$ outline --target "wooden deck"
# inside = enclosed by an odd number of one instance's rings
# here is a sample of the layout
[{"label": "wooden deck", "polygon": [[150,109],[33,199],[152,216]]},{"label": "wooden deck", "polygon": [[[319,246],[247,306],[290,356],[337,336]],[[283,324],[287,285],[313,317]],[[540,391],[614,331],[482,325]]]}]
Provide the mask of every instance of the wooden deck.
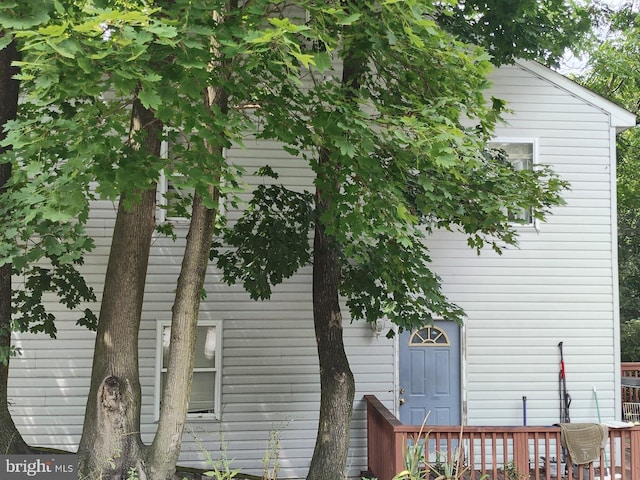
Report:
[{"label": "wooden deck", "polygon": [[[565,468],[571,461],[563,462],[564,454],[560,440],[560,428],[539,426],[501,427],[457,426],[428,426],[422,433],[420,426],[402,425],[388,409],[374,396],[365,396],[367,404],[368,452],[368,474],[380,480],[390,480],[405,468],[403,456],[407,448],[417,444],[428,447],[427,462],[433,466],[439,461],[450,461],[459,451],[465,473],[464,478],[478,480],[484,475],[488,475],[487,480],[514,479],[513,472],[518,471],[521,480],[640,480],[640,427],[609,429],[609,436],[606,448],[602,450],[599,459],[580,468]],[[505,469],[513,473],[509,476]]]},{"label": "wooden deck", "polygon": [[[630,379],[635,379],[640,380],[640,361],[635,363],[621,363],[621,374],[623,378],[623,382],[625,378]],[[622,384],[622,399],[623,403],[627,402],[632,403],[640,403],[640,388],[628,386]]]}]

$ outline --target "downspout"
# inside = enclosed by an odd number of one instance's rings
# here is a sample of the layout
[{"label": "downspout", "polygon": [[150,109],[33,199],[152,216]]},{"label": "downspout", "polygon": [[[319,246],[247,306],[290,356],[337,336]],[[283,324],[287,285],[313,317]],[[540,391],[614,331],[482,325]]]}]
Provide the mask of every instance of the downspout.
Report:
[{"label": "downspout", "polygon": [[620,304],[619,297],[620,291],[619,287],[618,248],[617,205],[617,155],[616,142],[617,128],[614,126],[610,126],[610,175],[611,209],[612,279],[613,305],[613,335],[614,357],[614,405],[615,419],[622,419],[621,373],[620,330]]}]

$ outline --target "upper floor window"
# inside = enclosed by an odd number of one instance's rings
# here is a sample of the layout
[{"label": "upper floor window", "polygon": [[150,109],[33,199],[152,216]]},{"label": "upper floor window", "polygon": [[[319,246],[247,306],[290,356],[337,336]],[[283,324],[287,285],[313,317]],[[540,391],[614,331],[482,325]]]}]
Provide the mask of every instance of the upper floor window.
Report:
[{"label": "upper floor window", "polygon": [[181,176],[174,175],[172,178],[161,172],[158,188],[158,203],[160,206],[160,214],[158,219],[160,223],[167,221],[184,221],[188,218],[190,213],[187,209],[191,204],[195,190],[190,187],[184,187],[180,185]]},{"label": "upper floor window", "polygon": [[[489,144],[489,148],[503,152],[506,157],[517,170],[530,170],[534,168],[536,154],[535,141],[530,139],[503,139],[497,139]],[[509,220],[520,224],[529,225],[533,225],[534,221],[533,217],[533,213],[531,209],[522,208],[518,212],[509,212]]]},{"label": "upper floor window", "polygon": [[[160,208],[159,222],[181,220],[185,220],[189,215],[186,209],[192,200],[194,192],[193,188],[185,187],[181,185],[185,178],[175,172],[170,175],[165,171],[161,171],[158,186],[158,204]],[[163,141],[161,149],[161,156],[168,159],[170,165],[180,161],[181,152],[188,148],[188,141],[182,133],[174,135],[171,140]],[[191,200],[187,200],[190,196]]]},{"label": "upper floor window", "polygon": [[[190,217],[191,211],[191,206],[195,193],[195,189],[191,186],[184,185],[189,179],[183,175],[175,172],[169,174],[163,170],[159,176],[157,202],[160,207],[157,217],[158,223],[168,222],[183,223]],[[169,160],[171,164],[179,161],[185,153],[190,150],[190,145],[183,133],[170,140],[162,143],[161,155]],[[219,205],[219,211],[223,211],[224,205],[224,199],[221,197]],[[222,153],[226,157],[227,153],[226,148]]]}]

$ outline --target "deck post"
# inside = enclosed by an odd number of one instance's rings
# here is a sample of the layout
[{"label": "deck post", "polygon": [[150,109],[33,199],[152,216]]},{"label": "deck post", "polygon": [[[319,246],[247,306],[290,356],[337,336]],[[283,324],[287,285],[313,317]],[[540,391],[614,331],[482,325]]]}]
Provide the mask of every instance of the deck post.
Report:
[{"label": "deck post", "polygon": [[528,432],[524,431],[525,432],[513,432],[513,459],[514,465],[518,472],[520,472],[521,478],[528,478],[529,466],[528,436]]},{"label": "deck post", "polygon": [[399,473],[405,469],[404,462],[404,452],[406,448],[406,435],[402,433],[398,432],[394,432],[394,450],[392,470],[392,478]]},{"label": "deck post", "polygon": [[369,399],[365,396],[366,403],[367,407],[367,415],[366,419],[367,425],[367,466],[368,472],[372,472],[372,460],[374,453],[374,443],[373,439],[375,438],[374,431],[375,431],[374,416],[375,413],[373,408]]},{"label": "deck post", "polygon": [[640,479],[640,429],[634,428],[630,432],[630,459],[631,479]]}]

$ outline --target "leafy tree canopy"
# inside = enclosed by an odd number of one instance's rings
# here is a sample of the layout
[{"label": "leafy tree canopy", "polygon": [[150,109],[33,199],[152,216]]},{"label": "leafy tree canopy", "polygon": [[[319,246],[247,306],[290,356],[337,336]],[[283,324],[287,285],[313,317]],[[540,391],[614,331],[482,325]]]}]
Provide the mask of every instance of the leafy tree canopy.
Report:
[{"label": "leafy tree canopy", "polygon": [[[342,61],[359,67],[358,83],[344,85],[337,70],[330,69],[315,77],[308,91],[289,88],[292,93],[287,108],[295,113],[287,125],[263,132],[288,144],[288,151],[307,157],[316,175],[316,188],[330,194],[331,204],[313,207],[316,216],[308,217],[308,209],[287,207],[299,214],[282,217],[278,205],[309,201],[311,197],[290,193],[280,186],[260,189],[240,223],[226,237],[235,249],[221,254],[220,264],[229,283],[240,279],[255,298],[267,298],[271,291],[268,283],[290,275],[310,257],[305,221],[321,223],[342,256],[342,291],[353,318],[372,322],[384,315],[405,329],[422,324],[434,316],[460,320],[462,311],[448,302],[441,291],[438,277],[431,270],[426,238],[434,228],[457,230],[467,235],[469,245],[479,250],[488,244],[499,252],[502,245],[516,243],[515,230],[508,214],[529,206],[542,219],[550,206],[560,202],[559,193],[566,185],[546,168],[519,172],[498,156],[487,155],[485,147],[504,104],[495,98],[489,105],[484,95],[491,66],[489,55],[482,48],[460,41],[434,21],[441,5],[408,0],[404,2],[380,2],[373,8],[358,8],[358,2],[351,5],[354,20],[342,30]],[[262,260],[262,253],[275,250],[291,254],[278,265]],[[320,8],[311,11],[310,22],[329,24],[326,13]],[[256,113],[265,117],[276,116],[281,104],[269,105]],[[299,230],[299,235],[282,238],[281,232]],[[278,249],[284,240],[289,247]],[[326,154],[323,163],[316,159]]]},{"label": "leafy tree canopy", "polygon": [[[46,175],[41,181],[32,181],[32,172],[24,171],[10,164],[16,157],[10,151],[13,142],[5,141],[0,147],[0,162],[3,172],[0,188],[0,222],[4,226],[0,233],[0,266],[10,269],[21,284],[20,288],[13,290],[11,316],[2,319],[3,325],[10,325],[23,331],[44,332],[56,337],[55,316],[45,309],[42,296],[49,291],[56,294],[62,304],[71,309],[78,307],[81,303],[95,300],[94,291],[85,283],[77,268],[83,263],[83,254],[93,248],[93,243],[85,234],[81,223],[60,214],[55,205],[46,201],[47,189],[56,179]],[[29,28],[49,19],[46,2],[35,1],[31,3],[4,2],[0,9],[0,20],[20,28]],[[18,85],[16,81],[15,85],[3,84],[3,110],[0,114],[3,128],[8,125],[8,120],[15,117],[17,106],[17,93]],[[10,29],[0,27],[0,47],[3,51],[3,61],[18,57],[13,36]],[[77,322],[94,329],[96,320],[91,310],[86,309]],[[0,360],[6,364],[9,354],[15,354],[17,350],[9,344],[2,346]],[[17,69],[8,65],[3,65],[12,75]],[[11,295],[11,283],[1,285]],[[15,90],[15,97],[8,96],[10,90]],[[3,140],[7,134],[3,131],[0,136]]]},{"label": "leafy tree canopy", "polygon": [[[633,2],[624,2],[619,9],[607,9],[601,20],[599,38],[594,39],[589,55],[589,66],[577,79],[586,86],[635,113],[640,113],[640,72],[638,68],[638,57],[640,53],[640,14]],[[620,300],[621,321],[625,322],[640,317],[640,165],[638,161],[640,157],[640,133],[637,128],[627,130],[618,136],[617,153],[618,227]]]},{"label": "leafy tree canopy", "polygon": [[621,362],[640,362],[640,345],[638,342],[638,338],[640,338],[640,319],[635,319],[621,324],[621,336],[620,340],[621,344]]},{"label": "leafy tree canopy", "polygon": [[516,59],[537,59],[546,64],[556,64],[567,48],[576,50],[580,48],[585,33],[590,29],[598,9],[593,5],[584,7],[574,0],[490,0],[462,0],[453,2],[445,2],[438,12],[438,19],[449,30],[467,41],[484,47],[492,56],[492,61],[496,64],[509,63]]},{"label": "leafy tree canopy", "polygon": [[[486,46],[497,64],[514,58],[556,54],[563,43],[551,34],[571,40],[584,25],[585,12],[557,0],[542,2],[522,0],[505,8],[497,2],[426,2],[417,0],[331,4],[299,1],[295,6],[309,15],[291,18],[292,10],[266,0],[229,11],[223,23],[210,14],[227,2],[179,1],[149,7],[145,2],[49,2],[41,25],[19,21],[15,4],[0,26],[12,32],[23,45],[22,79],[27,86],[29,111],[11,127],[7,141],[21,154],[13,159],[27,172],[45,172],[35,185],[50,183],[48,202],[58,219],[86,218],[93,193],[111,199],[146,188],[163,170],[184,186],[203,190],[217,178],[211,173],[222,167],[225,187],[235,189],[237,169],[206,153],[205,142],[241,142],[247,131],[282,141],[289,152],[305,156],[317,175],[316,188],[334,193],[335,201],[311,220],[322,223],[338,245],[345,261],[343,290],[354,316],[372,321],[384,312],[401,325],[417,325],[427,314],[458,318],[462,313],[440,294],[439,281],[428,267],[429,256],[422,237],[435,227],[464,231],[472,248],[516,242],[508,212],[531,207],[540,218],[555,204],[564,185],[546,168],[516,173],[509,164],[482,153],[503,105],[498,99],[488,106],[484,94],[492,59],[483,48],[459,40]],[[172,159],[146,157],[135,148],[136,139],[127,139],[128,113],[134,93],[163,122],[167,142],[177,145]],[[224,84],[237,107],[224,115],[212,115],[201,105],[203,87]],[[342,86],[334,63],[346,54],[363,68],[357,84]],[[212,68],[224,58],[230,58],[229,69]],[[324,152],[332,152],[322,167],[315,159]],[[270,293],[267,287],[255,295],[262,298]],[[260,105],[248,116],[247,105]],[[292,268],[304,260],[284,262]],[[211,38],[221,48],[211,49]]]},{"label": "leafy tree canopy", "polygon": [[[209,153],[206,144],[226,147],[256,129],[246,106],[288,96],[278,85],[296,85],[299,65],[328,64],[328,52],[338,41],[285,17],[281,6],[270,1],[252,2],[250,6],[228,10],[223,21],[211,13],[227,8],[227,1],[177,1],[149,6],[148,2],[126,1],[67,2],[37,0],[3,3],[0,7],[0,28],[4,33],[2,46],[15,38],[21,50],[20,75],[24,96],[17,121],[9,122],[3,146],[13,148],[1,156],[0,162],[11,162],[14,172],[1,201],[0,257],[3,263],[13,263],[16,275],[27,275],[24,287],[17,293],[16,304],[23,315],[16,317],[21,329],[44,330],[55,335],[54,318],[43,309],[42,292],[53,289],[70,308],[95,298],[75,269],[93,245],[84,230],[93,198],[117,200],[123,193],[130,202],[157,181],[161,172],[175,179],[174,184],[203,193],[214,182],[226,192],[235,190],[237,169]],[[155,112],[156,117],[164,126],[164,141],[172,147],[170,158],[149,156],[136,147],[142,138],[129,138],[130,110],[135,97]],[[223,85],[235,107],[226,112],[210,112],[202,102],[205,87]],[[320,41],[324,51],[302,51],[302,46]],[[345,13],[338,9],[329,14],[336,22],[347,21]],[[88,311],[82,322],[94,327],[96,318]]]}]

